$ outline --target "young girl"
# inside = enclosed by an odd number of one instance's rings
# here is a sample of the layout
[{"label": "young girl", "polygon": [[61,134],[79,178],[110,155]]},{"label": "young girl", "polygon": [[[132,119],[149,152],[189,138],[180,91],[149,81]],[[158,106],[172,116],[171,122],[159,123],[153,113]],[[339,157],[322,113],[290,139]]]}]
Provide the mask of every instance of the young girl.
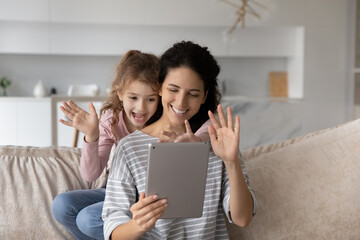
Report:
[{"label": "young girl", "polygon": [[[161,98],[162,110],[161,117],[156,121],[140,131],[136,131],[121,140],[117,146],[107,185],[103,214],[105,239],[183,239],[187,238],[198,239],[228,239],[223,211],[229,221],[241,226],[247,226],[251,220],[256,208],[255,194],[248,184],[248,179],[239,150],[239,142],[240,120],[236,117],[235,129],[230,107],[226,118],[219,104],[218,111],[220,124],[213,115],[220,100],[220,95],[217,88],[217,76],[220,70],[219,66],[207,49],[191,42],[181,42],[174,45],[162,55],[160,62],[161,68],[159,78],[161,86],[159,94]],[[160,199],[155,195],[145,197],[145,189],[147,161],[147,150],[148,144],[161,138],[163,132],[175,131],[179,133],[192,132],[184,126],[184,121],[189,121],[193,131],[199,128],[208,119],[210,115],[213,126],[208,126],[212,148],[214,152],[210,153],[205,199],[202,217],[185,219],[159,219],[166,209],[167,199]]]},{"label": "young girl", "polygon": [[[100,121],[92,103],[89,103],[90,114],[83,110],[70,100],[69,103],[64,102],[60,108],[71,121],[59,120],[64,124],[76,128],[85,134],[80,162],[80,171],[83,178],[88,181],[94,181],[99,177],[106,166],[108,161],[112,146],[125,136],[134,131],[143,128],[146,123],[152,121],[151,118],[156,116],[156,112],[158,105],[158,93],[159,87],[158,76],[160,67],[158,58],[155,55],[143,53],[135,50],[131,50],[125,54],[117,68],[117,73],[112,85],[110,94],[100,111]],[[76,190],[60,194],[54,199],[52,206],[52,211],[55,218],[61,224],[78,239],[103,239],[103,222],[101,218],[101,214],[105,193],[105,188],[91,190]],[[197,131],[195,139],[199,141],[202,137],[204,142],[208,137],[205,124],[203,130]],[[174,135],[175,133],[170,132],[164,134],[170,134]]]}]

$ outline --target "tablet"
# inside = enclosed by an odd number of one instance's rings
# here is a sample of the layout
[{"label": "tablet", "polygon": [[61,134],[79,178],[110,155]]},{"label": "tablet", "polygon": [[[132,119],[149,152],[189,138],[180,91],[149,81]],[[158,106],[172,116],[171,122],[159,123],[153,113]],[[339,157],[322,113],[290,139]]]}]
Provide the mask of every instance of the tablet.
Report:
[{"label": "tablet", "polygon": [[206,182],[208,162],[210,146],[210,142],[183,142],[179,143],[153,143],[149,145],[146,187],[146,196],[156,194],[161,198],[166,198],[168,201],[168,205],[162,217],[160,218],[196,218],[202,216]]}]

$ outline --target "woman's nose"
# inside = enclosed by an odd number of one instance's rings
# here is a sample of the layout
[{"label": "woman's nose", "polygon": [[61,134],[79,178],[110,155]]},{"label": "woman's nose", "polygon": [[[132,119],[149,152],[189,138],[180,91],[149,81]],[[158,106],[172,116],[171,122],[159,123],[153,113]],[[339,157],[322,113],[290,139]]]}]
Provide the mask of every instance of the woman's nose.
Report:
[{"label": "woman's nose", "polygon": [[177,102],[177,106],[182,107],[186,105],[187,97],[186,99],[186,94],[181,93],[181,94],[178,95],[176,100]]}]

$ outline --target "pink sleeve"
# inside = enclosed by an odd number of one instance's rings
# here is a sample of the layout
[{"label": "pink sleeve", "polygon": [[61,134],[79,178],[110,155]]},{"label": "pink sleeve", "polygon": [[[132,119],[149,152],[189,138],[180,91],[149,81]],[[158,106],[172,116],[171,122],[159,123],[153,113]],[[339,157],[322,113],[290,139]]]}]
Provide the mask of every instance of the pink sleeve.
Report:
[{"label": "pink sleeve", "polygon": [[201,141],[204,142],[209,141],[210,139],[208,131],[208,126],[211,125],[211,121],[210,119],[206,121],[194,134],[195,135],[199,137],[200,137]]},{"label": "pink sleeve", "polygon": [[91,182],[96,180],[100,176],[108,161],[112,147],[115,142],[109,126],[100,121],[99,128],[100,133],[98,142],[87,143],[84,138],[82,150],[82,155],[80,161],[80,171],[83,178],[87,181]]}]

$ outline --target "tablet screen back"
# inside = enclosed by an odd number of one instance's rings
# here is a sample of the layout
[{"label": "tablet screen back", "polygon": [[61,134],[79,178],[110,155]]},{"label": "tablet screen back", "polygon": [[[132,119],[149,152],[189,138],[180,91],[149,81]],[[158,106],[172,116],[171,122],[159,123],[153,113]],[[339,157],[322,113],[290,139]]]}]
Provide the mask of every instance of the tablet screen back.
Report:
[{"label": "tablet screen back", "polygon": [[149,145],[148,165],[147,172],[146,196],[156,194],[161,198],[167,198],[168,202],[168,206],[165,212],[161,218],[193,218],[202,216],[206,182],[210,143],[206,142],[183,142],[179,143],[153,143]]}]

